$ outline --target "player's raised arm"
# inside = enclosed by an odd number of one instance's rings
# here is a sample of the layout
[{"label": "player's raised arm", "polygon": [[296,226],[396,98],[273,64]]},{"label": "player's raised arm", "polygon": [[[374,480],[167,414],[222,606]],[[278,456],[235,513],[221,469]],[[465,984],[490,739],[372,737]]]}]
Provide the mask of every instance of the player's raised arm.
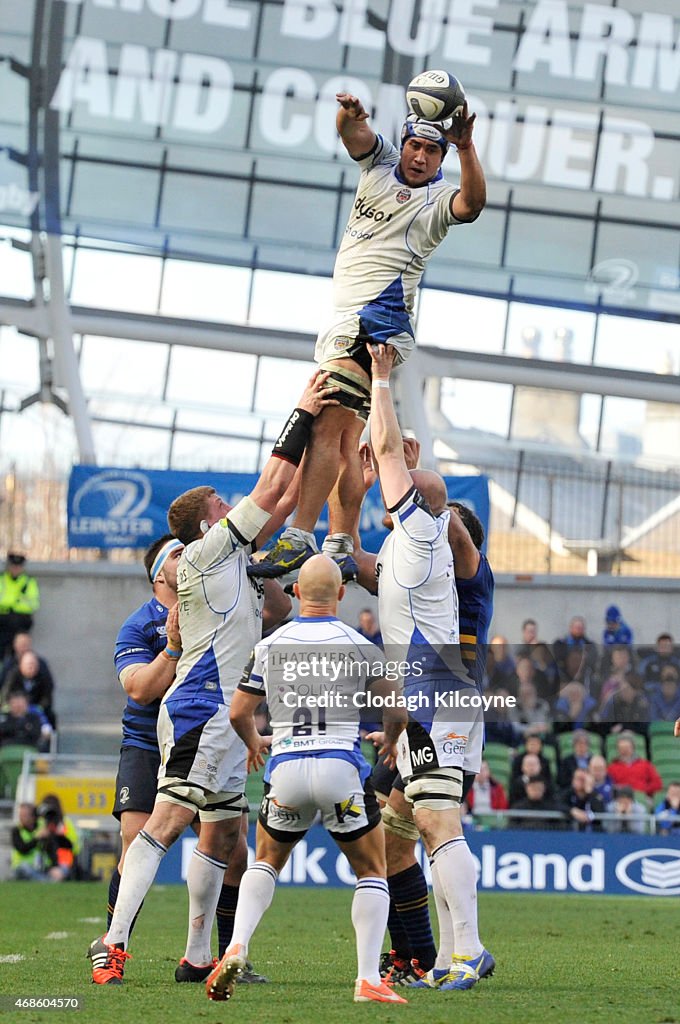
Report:
[{"label": "player's raised arm", "polygon": [[441,132],[445,138],[456,146],[460,163],[460,188],[451,202],[451,211],[458,221],[471,221],[477,218],[486,204],[486,185],[484,173],[475,148],[473,138],[473,130],[476,114],[469,115],[467,101],[459,117],[453,117],[451,127]]},{"label": "player's raised arm", "polygon": [[394,357],[392,346],[370,345],[372,365],[371,434],[371,445],[378,464],[381,487],[386,506],[389,511],[397,505],[412,486],[413,482],[405,461],[401,430],[397,420],[390,389],[390,378]]},{"label": "player's raised arm", "polygon": [[366,123],[369,116],[358,97],[345,93],[337,93],[336,98],[340,105],[336,118],[336,127],[342,141],[350,156],[355,160],[369,155],[375,147],[377,135]]}]

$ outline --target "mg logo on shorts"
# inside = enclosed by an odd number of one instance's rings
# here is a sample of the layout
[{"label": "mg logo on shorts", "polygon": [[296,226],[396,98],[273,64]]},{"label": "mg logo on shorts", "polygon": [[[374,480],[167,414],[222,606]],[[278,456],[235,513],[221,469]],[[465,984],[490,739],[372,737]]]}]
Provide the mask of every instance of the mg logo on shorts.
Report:
[{"label": "mg logo on shorts", "polygon": [[411,751],[411,760],[414,767],[420,766],[426,763],[433,763],[433,751],[427,747]]}]

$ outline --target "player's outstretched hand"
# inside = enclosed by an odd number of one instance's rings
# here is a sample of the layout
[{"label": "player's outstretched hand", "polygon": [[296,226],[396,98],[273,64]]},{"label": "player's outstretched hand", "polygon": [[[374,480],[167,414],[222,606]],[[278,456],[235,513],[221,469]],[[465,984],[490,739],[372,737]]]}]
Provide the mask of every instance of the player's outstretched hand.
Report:
[{"label": "player's outstretched hand", "polygon": [[381,756],[385,765],[388,769],[394,769],[397,764],[397,745],[395,741],[391,743],[384,743],[378,752],[380,758]]},{"label": "player's outstretched hand", "polygon": [[393,346],[381,344],[368,344],[368,348],[371,356],[372,364],[372,377],[375,379],[382,379],[389,380],[390,375],[394,362],[396,351]]},{"label": "player's outstretched hand", "polygon": [[472,144],[473,128],[477,113],[469,114],[467,101],[466,101],[460,114],[452,118],[450,127],[442,128],[442,133],[447,140],[455,145],[459,151],[469,148]]},{"label": "player's outstretched hand", "polygon": [[674,727],[674,736],[676,737],[680,737],[680,718],[676,720]]},{"label": "player's outstretched hand", "polygon": [[175,603],[169,610],[166,622],[166,638],[169,645],[175,651],[181,649],[182,645],[181,636],[179,626],[179,604]]},{"label": "player's outstretched hand", "polygon": [[372,731],[374,732],[367,733],[364,738],[372,743],[379,748],[385,745],[385,735],[384,731]]},{"label": "player's outstretched hand", "polygon": [[358,121],[364,121],[368,119],[369,115],[359,98],[353,95],[346,93],[337,93],[336,98],[338,102],[346,112],[348,118]]},{"label": "player's outstretched hand", "polygon": [[331,373],[317,371],[309,380],[303,393],[297,404],[298,408],[305,410],[315,417],[319,415],[326,406],[336,406],[340,404],[338,400],[333,397],[340,389],[335,386],[328,386],[327,382]]},{"label": "player's outstretched hand", "polygon": [[256,772],[265,764],[264,754],[268,752],[271,745],[271,737],[259,736],[257,746],[247,747],[247,756],[246,765],[248,774],[252,771]]}]

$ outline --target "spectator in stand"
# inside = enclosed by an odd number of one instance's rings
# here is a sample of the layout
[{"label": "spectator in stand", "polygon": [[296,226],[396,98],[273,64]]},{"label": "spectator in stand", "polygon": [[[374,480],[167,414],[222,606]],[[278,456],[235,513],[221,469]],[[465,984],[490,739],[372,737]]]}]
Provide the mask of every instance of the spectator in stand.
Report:
[{"label": "spectator in stand", "polygon": [[623,680],[618,689],[610,698],[600,712],[600,720],[602,724],[614,723],[610,731],[619,732],[623,729],[647,735],[650,718],[650,710],[649,703],[641,689],[641,678],[630,672]]},{"label": "spectator in stand", "polygon": [[559,696],[555,704],[553,715],[553,727],[555,732],[565,732],[571,729],[583,730],[597,721],[597,701],[587,693],[582,683],[574,680],[561,687]]},{"label": "spectator in stand", "polygon": [[602,822],[594,820],[594,816],[604,813],[606,809],[605,803],[595,790],[593,778],[588,771],[577,767],[573,774],[570,787],[566,791],[563,798],[570,817],[574,823],[574,829],[581,832],[602,831]]},{"label": "spectator in stand", "polygon": [[572,736],[572,753],[560,760],[557,777],[557,785],[559,790],[566,790],[571,784],[576,770],[588,770],[592,756],[590,745],[590,738],[584,730],[575,730]]},{"label": "spectator in stand", "polygon": [[536,620],[529,618],[523,621],[521,628],[522,641],[515,649],[515,657],[532,657],[534,645],[539,642],[538,637],[538,626]]},{"label": "spectator in stand", "polygon": [[514,757],[511,764],[511,778],[522,774],[522,763],[523,759],[526,754],[532,754],[537,756],[539,760],[539,767],[538,771],[531,771],[531,774],[541,774],[547,779],[550,788],[552,785],[552,773],[550,764],[543,751],[544,742],[541,736],[530,734],[525,737],[524,746]]},{"label": "spectator in stand", "polygon": [[665,798],[657,805],[654,812],[657,819],[657,829],[660,835],[667,835],[672,834],[673,830],[680,829],[680,782],[675,781],[668,784]]},{"label": "spectator in stand", "polygon": [[357,631],[371,642],[382,647],[383,640],[377,620],[373,612],[367,608],[360,610]]},{"label": "spectator in stand", "polygon": [[589,691],[593,674],[597,671],[598,653],[596,645],[586,636],[586,623],[584,617],[576,615],[570,620],[568,632],[565,637],[556,639],[553,644],[553,653],[559,668],[561,677],[565,682],[574,679],[581,680]]},{"label": "spectator in stand", "polygon": [[70,817],[64,814],[59,797],[55,794],[47,794],[43,799],[38,809],[38,814],[44,817],[47,822],[54,826],[52,830],[54,834],[64,837],[68,842],[63,845],[72,849],[73,857],[71,861],[71,877],[77,877],[77,858],[80,852],[81,846],[80,836],[74,823]]},{"label": "spectator in stand", "polygon": [[519,800],[523,799],[526,795],[526,783],[531,779],[540,776],[544,781],[547,795],[552,797],[552,778],[549,765],[545,758],[535,753],[526,753],[519,757],[520,762],[519,769],[516,771],[517,758],[512,762],[509,796],[509,802],[511,807]]},{"label": "spectator in stand", "polygon": [[527,656],[521,656],[516,659],[514,675],[507,684],[510,692],[517,696],[521,685],[525,682],[531,683],[535,686],[538,696],[541,698],[548,688],[546,676],[539,672],[531,658]]},{"label": "spectator in stand", "polygon": [[37,811],[43,825],[43,837],[40,842],[43,855],[43,863],[51,880],[56,881],[65,881],[76,877],[76,854],[79,843],[77,833],[70,819],[64,819],[59,799],[53,794],[44,798]]},{"label": "spectator in stand", "polygon": [[518,817],[511,819],[511,827],[515,828],[536,830],[555,829],[562,829],[566,826],[563,817],[557,818],[553,817],[549,818],[534,817],[535,812],[559,812],[564,810],[548,794],[545,779],[540,775],[531,776],[526,780],[524,796],[513,804],[512,799],[510,805],[512,810],[532,812],[527,818]]},{"label": "spectator in stand", "polygon": [[612,604],[606,609],[605,616],[605,626],[602,639],[604,645],[609,646],[622,644],[630,646],[633,642],[633,633],[629,627],[623,619],[621,612],[618,606]]},{"label": "spectator in stand", "polygon": [[31,747],[38,749],[42,731],[42,725],[40,717],[37,713],[30,710],[27,696],[21,689],[10,692],[7,702],[7,711],[0,716],[0,746],[13,744]]},{"label": "spectator in stand", "polygon": [[680,660],[674,655],[674,642],[671,634],[666,632],[658,635],[656,642],[656,648],[655,653],[646,658],[641,665],[641,672],[645,686],[660,683],[663,669],[667,667],[673,667],[680,675]]},{"label": "spectator in stand", "polygon": [[[20,632],[15,635],[10,649],[2,662],[0,669],[0,687],[4,686],[9,672],[17,666],[22,655],[28,651],[33,651],[33,642],[31,634],[24,632]],[[39,664],[41,677],[48,680],[54,689],[54,682],[51,671],[47,662],[42,656],[36,654]]]},{"label": "spectator in stand", "polygon": [[465,801],[469,812],[478,815],[490,814],[495,811],[501,811],[508,808],[508,800],[503,785],[492,776],[487,762],[482,760],[480,771],[476,776],[472,787],[468,793]]},{"label": "spectator in stand", "polygon": [[37,581],[25,572],[26,558],[22,553],[8,552],[5,570],[0,576],[0,657],[4,657],[17,632],[27,632],[32,628],[34,615],[40,605],[40,597]]},{"label": "spectator in stand", "polygon": [[511,653],[507,639],[500,634],[492,638],[487,648],[486,671],[486,688],[495,690],[499,688],[508,687],[511,681],[515,679],[515,661]]},{"label": "spectator in stand", "polygon": [[626,784],[615,787],[615,798],[607,807],[608,813],[619,815],[619,819],[606,822],[606,832],[617,833],[645,834],[646,830],[646,822],[647,810],[643,804],[635,800],[634,788]]},{"label": "spectator in stand", "polygon": [[40,660],[33,650],[28,650],[20,655],[17,666],[9,671],[3,690],[3,697],[11,691],[23,689],[27,696],[30,704],[39,707],[44,713],[51,726],[56,729],[56,718],[53,708],[53,679],[48,669],[46,675],[41,669]]},{"label": "spectator in stand", "polygon": [[622,733],[617,740],[617,758],[608,765],[608,773],[615,786],[629,786],[651,797],[662,789],[662,781],[657,770],[649,760],[636,756],[634,737],[629,733]]},{"label": "spectator in stand", "polygon": [[594,791],[602,800],[606,807],[614,798],[614,785],[608,773],[607,764],[605,758],[600,755],[596,754],[591,757],[589,768],[589,772],[593,780],[594,787]]},{"label": "spectator in stand", "polygon": [[[548,734],[551,730],[551,719],[550,708],[546,701],[539,698],[535,684],[530,678],[520,679],[518,687],[516,707],[508,709],[508,719],[527,733],[538,734]],[[523,658],[518,660],[518,668],[524,673],[527,664],[533,674],[533,665],[529,659]]]},{"label": "spectator in stand", "polygon": [[677,670],[671,665],[666,665],[662,670],[660,683],[649,686],[647,692],[650,708],[650,721],[666,721],[673,722],[680,717],[680,676]]},{"label": "spectator in stand", "polygon": [[611,662],[609,673],[602,686],[599,696],[599,707],[601,711],[610,699],[619,689],[621,684],[629,673],[634,671],[633,653],[629,647],[620,645],[611,649]]},{"label": "spectator in stand", "polygon": [[[534,645],[531,655],[531,659],[536,671],[536,679],[539,696],[551,702],[556,698],[559,688],[560,676],[558,667],[548,644],[541,642]],[[540,678],[545,676],[545,683],[539,683]]]}]

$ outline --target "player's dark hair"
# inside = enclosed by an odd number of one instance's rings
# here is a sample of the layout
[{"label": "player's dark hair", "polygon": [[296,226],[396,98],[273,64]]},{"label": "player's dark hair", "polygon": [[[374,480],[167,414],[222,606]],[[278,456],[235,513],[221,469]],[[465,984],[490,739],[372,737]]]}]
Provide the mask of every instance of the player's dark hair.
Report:
[{"label": "player's dark hair", "polygon": [[144,555],[143,562],[150,583],[154,584],[151,575],[151,569],[158,553],[167,542],[174,539],[174,535],[169,532],[152,543],[147,549]]},{"label": "player's dark hair", "polygon": [[171,533],[186,546],[200,536],[200,525],[206,514],[208,498],[215,493],[215,488],[203,485],[186,491],[173,501],[168,511],[168,523]]},{"label": "player's dark hair", "polygon": [[447,506],[456,511],[468,532],[476,548],[480,551],[484,542],[485,536],[483,527],[481,521],[469,507],[461,503],[454,501],[449,501]]}]

